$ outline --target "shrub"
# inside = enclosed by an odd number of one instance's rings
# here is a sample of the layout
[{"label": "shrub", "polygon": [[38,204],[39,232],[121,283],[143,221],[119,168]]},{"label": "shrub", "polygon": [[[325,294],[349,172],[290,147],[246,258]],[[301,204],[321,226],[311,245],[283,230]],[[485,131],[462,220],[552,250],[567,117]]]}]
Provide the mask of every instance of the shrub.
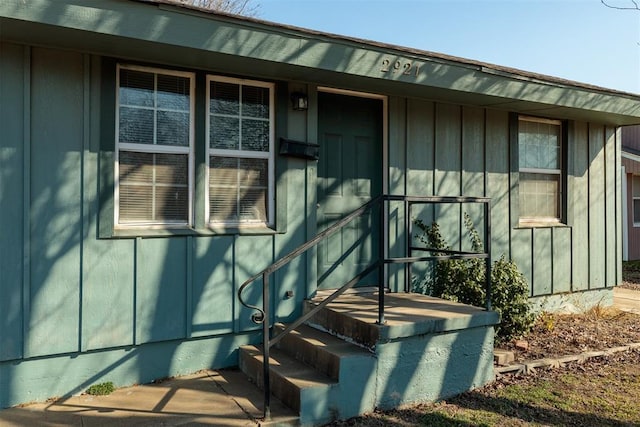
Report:
[{"label": "shrub", "polygon": [[[504,342],[521,336],[527,333],[533,325],[535,318],[528,301],[529,288],[525,278],[514,263],[503,255],[491,267],[491,295],[492,309],[500,314],[501,322],[495,329],[497,341]],[[478,258],[464,260],[445,260],[437,262],[433,269],[419,286],[422,292],[433,296],[475,306],[484,306],[486,301],[485,282],[486,267],[485,260]],[[433,249],[431,255],[440,255],[452,249],[444,239],[436,222],[428,226],[420,220],[414,220],[415,225],[422,231],[415,237],[427,247]],[[483,248],[480,237],[469,216],[465,212],[464,221],[473,252],[482,252]]]},{"label": "shrub", "polygon": [[115,389],[115,388],[112,382],[103,382],[105,383],[95,384],[89,387],[86,391],[87,394],[96,396],[103,395],[107,395],[112,393]]}]

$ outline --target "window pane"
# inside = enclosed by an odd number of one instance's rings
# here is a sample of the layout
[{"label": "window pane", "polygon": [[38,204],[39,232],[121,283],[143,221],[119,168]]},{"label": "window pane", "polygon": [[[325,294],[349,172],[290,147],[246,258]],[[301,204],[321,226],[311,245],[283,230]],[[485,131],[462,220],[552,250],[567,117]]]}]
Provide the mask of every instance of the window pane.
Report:
[{"label": "window pane", "polygon": [[155,155],[155,166],[154,170],[155,176],[155,180],[157,183],[166,184],[177,186],[182,186],[186,187],[188,183],[188,172],[187,155],[180,155],[159,153]]},{"label": "window pane", "polygon": [[266,188],[268,181],[268,163],[266,159],[238,159],[240,171],[239,175],[240,185],[246,187],[253,187]]},{"label": "window pane", "polygon": [[121,105],[152,107],[154,106],[154,74],[146,72],[123,69],[120,69],[120,76],[119,101]]},{"label": "window pane", "polygon": [[188,214],[188,187],[186,186],[181,187],[177,186],[167,186],[163,187],[157,187],[155,197],[156,197],[155,216],[154,221],[169,222],[186,223]]},{"label": "window pane", "polygon": [[211,116],[210,137],[210,144],[211,148],[226,149],[234,149],[236,150],[240,148],[240,120],[237,118],[229,117]]},{"label": "window pane", "polygon": [[120,224],[126,224],[147,222],[153,217],[152,210],[153,205],[152,198],[152,194],[149,190],[149,187],[145,185],[121,185],[119,191],[120,207],[119,205]]},{"label": "window pane", "polygon": [[242,150],[258,151],[262,151],[264,152],[269,150],[269,123],[268,121],[244,119],[242,123]]},{"label": "window pane", "polygon": [[162,154],[119,151],[119,217],[122,224],[175,222],[180,223],[188,223],[188,155]]},{"label": "window pane", "polygon": [[559,203],[560,175],[547,174],[520,173],[520,184],[519,188],[520,194],[520,217],[530,218],[534,217],[547,218],[560,218]]},{"label": "window pane", "polygon": [[189,147],[190,123],[189,113],[162,111],[157,111],[157,144]]},{"label": "window pane", "polygon": [[246,117],[262,118],[269,119],[269,89],[260,87],[248,86],[242,86],[242,115]]},{"label": "window pane", "polygon": [[154,140],[153,136],[154,130],[154,110],[125,107],[120,107],[119,112],[119,142],[124,143],[153,144]]},{"label": "window pane", "polygon": [[267,159],[250,159],[219,157],[213,156],[210,161],[210,221],[215,222],[235,222],[242,221],[267,222],[268,164]]},{"label": "window pane", "polygon": [[240,99],[239,95],[240,91],[240,87],[238,84],[218,82],[212,81],[210,87],[210,112],[214,114],[239,115],[240,113]]},{"label": "window pane", "polygon": [[633,211],[634,223],[639,225],[640,221],[640,199],[634,199],[633,202]]},{"label": "window pane", "polygon": [[640,176],[638,175],[633,175],[632,182],[632,191],[633,197],[640,197]]},{"label": "window pane", "polygon": [[186,111],[189,111],[190,107],[190,79],[185,77],[158,74],[157,88],[158,92],[157,97],[157,108]]},{"label": "window pane", "polygon": [[216,157],[211,157],[210,162],[210,194],[209,198],[210,206],[210,217],[211,221],[221,222],[228,221],[234,222],[238,220],[237,200],[239,187],[238,178],[238,159],[234,158]]},{"label": "window pane", "polygon": [[239,206],[240,218],[248,220],[257,220],[266,222],[267,218],[268,167],[268,161],[265,159],[239,159],[240,171],[240,183]]},{"label": "window pane", "polygon": [[519,120],[519,156],[520,168],[555,169],[560,169],[561,161],[560,151],[561,147],[561,125],[544,122],[538,122],[526,120]]},{"label": "window pane", "polygon": [[244,188],[240,197],[240,202],[239,207],[241,220],[258,220],[266,223],[267,214],[266,197],[266,191],[261,189]]}]

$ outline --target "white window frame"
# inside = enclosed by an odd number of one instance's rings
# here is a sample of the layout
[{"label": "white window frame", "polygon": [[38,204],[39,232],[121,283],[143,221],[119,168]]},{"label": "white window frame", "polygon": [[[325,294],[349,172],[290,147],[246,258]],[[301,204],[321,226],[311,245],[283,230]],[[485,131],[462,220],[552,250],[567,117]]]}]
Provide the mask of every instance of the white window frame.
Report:
[{"label": "white window frame", "polygon": [[[275,223],[275,165],[274,154],[275,122],[275,83],[213,75],[207,75],[206,85],[206,164],[205,217],[205,221],[208,226],[213,228],[220,227],[273,227]],[[255,151],[211,148],[210,140],[211,130],[211,114],[210,110],[211,92],[211,82],[219,82],[258,87],[269,89],[269,152],[261,152]],[[211,156],[256,159],[268,159],[267,221],[250,220],[230,221],[212,221],[210,214],[210,175],[211,171],[210,162]],[[242,91],[239,98],[242,99]]]},{"label": "white window frame", "polygon": [[[561,120],[527,116],[518,116],[518,125],[521,121],[525,121],[555,125],[560,126],[560,132],[559,161],[561,168],[557,169],[537,168],[523,168],[519,167],[518,172],[523,173],[536,174],[542,176],[558,176],[558,191],[556,200],[558,213],[558,217],[527,216],[523,216],[519,212],[519,223],[523,225],[533,225],[537,224],[548,225],[561,223],[563,214],[563,181],[564,177],[562,168],[564,155],[564,125]],[[520,150],[520,138],[518,138],[518,145],[517,149]]]},{"label": "white window frame", "polygon": [[[194,142],[195,120],[195,73],[179,71],[161,68],[122,64],[117,64],[116,71],[116,93],[115,124],[116,128],[115,137],[115,164],[114,187],[114,228],[123,229],[159,229],[192,227],[193,221],[194,177]],[[190,83],[189,92],[190,99],[189,112],[189,147],[184,147],[150,144],[120,143],[119,115],[120,109],[120,73],[122,69],[152,73],[156,75],[154,93],[157,93],[157,74],[189,78]],[[168,154],[188,154],[188,197],[187,222],[154,221],[135,223],[120,223],[119,207],[120,203],[119,156],[121,150],[147,153]],[[154,119],[154,138],[156,138],[156,123]],[[155,111],[159,110],[157,106],[153,106]]]}]

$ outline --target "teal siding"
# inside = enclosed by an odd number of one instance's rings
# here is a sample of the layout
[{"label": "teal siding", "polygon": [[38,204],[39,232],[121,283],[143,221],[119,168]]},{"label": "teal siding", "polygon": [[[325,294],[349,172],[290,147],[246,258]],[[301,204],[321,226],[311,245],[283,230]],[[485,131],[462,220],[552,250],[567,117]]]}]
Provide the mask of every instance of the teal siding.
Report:
[{"label": "teal siding", "polygon": [[25,245],[23,238],[25,212],[22,207],[25,187],[23,165],[28,159],[28,147],[24,147],[22,142],[25,137],[25,125],[24,106],[30,101],[26,98],[24,82],[29,68],[25,66],[25,49],[15,45],[0,43],[0,128],[0,200],[3,207],[0,211],[0,228],[2,235],[0,242],[0,311],[0,344],[0,361],[21,358],[23,351],[23,289],[21,285],[23,278],[23,249]]},{"label": "teal siding", "polygon": [[83,271],[82,284],[82,350],[95,350],[103,348],[132,345],[134,341],[135,308],[134,265],[135,241],[129,240],[98,241],[91,237],[87,237],[84,241]]},{"label": "teal siding", "polygon": [[540,228],[538,229],[533,229],[533,256],[532,261],[533,273],[531,286],[533,290],[532,294],[535,296],[540,295],[547,295],[552,293],[553,276],[552,248],[552,228]]},{"label": "teal siding", "polygon": [[191,336],[204,336],[214,334],[233,333],[233,318],[235,299],[234,288],[228,285],[233,279],[229,272],[233,262],[233,248],[234,238],[230,236],[215,238],[215,245],[210,237],[203,237],[193,238],[193,282],[191,296],[191,318],[190,322],[191,330]]},{"label": "teal siding", "polygon": [[605,187],[604,127],[599,125],[589,125],[589,198],[589,233],[588,242],[590,250],[589,265],[589,289],[605,287],[606,262],[605,245],[606,218],[605,203],[606,198]]},{"label": "teal siding", "polygon": [[[524,229],[513,229],[511,237],[513,250],[511,259],[516,263],[528,282],[531,290],[531,296],[534,296],[534,278],[533,257],[532,253],[534,240],[533,235],[534,230],[526,228]],[[496,212],[494,214],[500,215],[500,213]]]},{"label": "teal siding", "polygon": [[486,196],[491,198],[492,217],[491,215],[492,256],[494,260],[498,259],[503,255],[508,259],[510,255],[510,234],[509,195],[510,191],[509,170],[509,132],[508,128],[509,118],[508,113],[499,111],[487,110],[486,115],[486,148],[485,154],[486,160]]},{"label": "teal siding", "polygon": [[616,189],[616,177],[620,172],[620,168],[616,169],[615,147],[616,149],[615,129],[610,127],[605,128],[604,155],[605,166],[603,183],[605,187],[605,237],[604,244],[606,273],[605,274],[605,286],[610,287],[618,284],[617,275],[617,265],[616,261],[617,253],[617,248],[622,237],[616,233],[616,226],[621,220],[617,218],[616,203],[616,197],[619,193],[608,189]]},{"label": "teal siding", "polygon": [[[462,154],[461,183],[461,195],[483,197],[486,195],[485,183],[485,173],[486,169],[485,164],[485,109],[466,107],[462,111],[462,143],[461,150]],[[470,218],[481,238],[484,242],[484,229],[483,225],[484,211],[484,206],[479,204],[469,204],[462,207],[463,215],[466,213]],[[471,241],[467,238],[462,238],[462,250],[471,250]]]},{"label": "teal siding", "polygon": [[[433,171],[435,170],[434,147],[434,103],[409,99],[408,104],[406,162],[407,160],[406,173],[406,190],[407,194],[429,196],[434,194],[433,179]],[[396,123],[403,123],[401,120]]]},{"label": "teal siding", "polygon": [[30,143],[30,179],[29,221],[30,251],[29,256],[30,272],[29,293],[29,305],[25,354],[30,357],[50,354],[71,352],[79,350],[80,285],[81,275],[82,192],[83,106],[83,58],[80,54],[33,48],[31,55],[31,111],[30,124],[31,140],[24,143]]},{"label": "teal siding", "polygon": [[[435,147],[435,106],[434,102],[421,101],[409,99],[407,103],[406,122],[407,129],[406,134],[406,194],[420,196],[431,196],[435,194],[434,183],[434,177],[436,160]],[[429,225],[433,220],[433,207],[416,205],[413,212],[414,219],[418,218]],[[398,121],[398,126],[404,126],[405,121]],[[395,194],[403,194],[399,192]]]},{"label": "teal siding", "polygon": [[[0,47],[0,127],[0,204],[14,208],[0,210],[0,223],[3,238],[0,244],[0,392],[0,406],[17,403],[34,394],[39,378],[45,376],[42,397],[74,392],[117,371],[117,383],[122,385],[201,368],[234,365],[236,344],[256,340],[258,326],[251,321],[252,310],[241,307],[235,294],[243,281],[315,235],[317,172],[316,162],[276,156],[277,231],[263,235],[174,235],[113,238],[113,183],[114,94],[111,60],[86,54],[2,43]],[[390,96],[388,102],[387,191],[392,194],[455,196],[489,196],[492,200],[492,245],[494,261],[503,254],[515,260],[529,281],[532,297],[612,286],[620,281],[620,223],[619,132],[595,123],[569,122],[566,225],[558,227],[517,228],[517,183],[510,112],[440,103],[431,100]],[[316,143],[317,88],[311,84],[278,82],[277,135]],[[300,312],[302,300],[315,290],[316,254],[312,250],[270,277],[273,320],[290,320]],[[468,238],[459,236],[463,212],[470,215],[481,232],[482,211],[477,207],[453,205],[418,209],[412,214],[428,223],[438,220],[450,245],[468,250]],[[401,204],[389,205],[390,255],[404,255],[407,238],[403,226],[407,214]],[[306,113],[291,111],[287,95],[294,90],[309,93],[310,107]],[[78,373],[57,384],[51,377],[67,367],[69,357],[81,360]],[[389,266],[391,290],[403,290],[405,273],[400,266]],[[261,305],[260,280],[243,295],[250,303]],[[204,186],[203,150],[196,155],[196,187]],[[204,208],[204,200],[195,200],[196,211]],[[204,128],[196,129],[197,138],[204,138]],[[195,223],[205,221],[199,212]],[[47,366],[57,371],[47,375]]]},{"label": "teal siding", "polygon": [[[278,190],[279,201],[289,213],[279,217],[287,219],[290,232],[263,236],[185,236],[150,238],[100,238],[101,218],[112,216],[113,205],[104,202],[110,176],[110,156],[104,156],[105,136],[112,137],[113,133],[103,128],[105,115],[102,110],[103,68],[99,57],[70,52],[2,43],[0,118],[3,130],[0,142],[0,198],[3,206],[14,206],[0,211],[0,223],[2,227],[0,299],[0,361],[137,346],[155,342],[201,338],[257,329],[250,319],[252,311],[239,306],[235,293],[242,281],[309,238],[305,219],[315,195],[305,192],[315,173],[312,163],[296,159],[279,159]],[[272,297],[279,301],[276,318],[289,318],[299,313],[302,300],[308,295],[306,277],[307,256],[302,256],[272,277]],[[262,301],[259,283],[246,293],[247,300],[257,304]],[[294,298],[285,297],[286,290],[294,291]],[[293,197],[286,194],[288,188],[295,192]]]},{"label": "teal siding", "polygon": [[184,338],[186,334],[186,289],[190,284],[187,280],[187,237],[167,239],[136,239],[136,253],[135,257],[136,273],[135,277],[136,339],[137,344],[150,342]]},{"label": "teal siding", "polygon": [[[461,160],[462,144],[461,107],[447,104],[437,104],[435,114],[435,155],[434,190],[435,195],[448,196],[456,196],[461,195],[461,179],[462,175]],[[456,204],[435,205],[434,212],[434,219],[439,223],[443,238],[455,249],[461,247],[461,240],[459,230],[462,219],[461,214],[461,207]]]},{"label": "teal siding", "polygon": [[553,293],[571,292],[571,255],[572,229],[569,227],[558,227],[552,229],[551,243],[552,249],[551,260],[553,268],[552,289]]},{"label": "teal siding", "polygon": [[[391,120],[391,125],[406,128],[406,192],[413,195],[466,196],[489,196],[492,200],[492,254],[494,261],[503,254],[517,263],[529,282],[531,296],[541,296],[613,286],[619,281],[619,241],[616,230],[620,221],[616,198],[620,188],[619,179],[614,172],[619,155],[616,151],[617,140],[615,129],[592,123],[568,122],[567,163],[566,225],[554,227],[518,227],[518,206],[517,133],[509,113],[487,109],[439,104],[421,100],[407,99],[406,122]],[[463,213],[469,213],[477,230],[482,231],[482,213],[480,207],[467,205],[417,209],[413,216],[429,223],[434,220],[439,224],[447,241],[454,247],[471,248],[465,231],[459,241]],[[391,127],[390,135],[398,135],[402,132]],[[402,167],[399,161],[390,165],[390,169]],[[391,140],[390,152],[397,150]],[[397,153],[389,158],[402,158]],[[403,181],[395,178],[394,183]]]},{"label": "teal siding", "polygon": [[575,123],[573,129],[569,129],[569,149],[570,161],[568,183],[568,222],[572,227],[573,232],[572,249],[572,290],[576,291],[589,289],[589,271],[590,243],[588,239],[589,233],[589,162],[588,127],[587,123]]}]

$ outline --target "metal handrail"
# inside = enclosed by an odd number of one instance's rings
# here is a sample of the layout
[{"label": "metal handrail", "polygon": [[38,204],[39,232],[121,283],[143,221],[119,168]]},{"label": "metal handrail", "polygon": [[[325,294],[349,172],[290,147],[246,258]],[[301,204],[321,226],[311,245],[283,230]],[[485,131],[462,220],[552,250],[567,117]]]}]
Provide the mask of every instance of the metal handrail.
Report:
[{"label": "metal handrail", "polygon": [[[251,320],[257,324],[262,324],[263,344],[263,358],[264,416],[265,420],[270,419],[270,348],[294,328],[288,327],[272,340],[270,336],[269,320],[270,316],[269,289],[269,275],[288,263],[293,259],[316,245],[324,239],[334,234],[354,219],[364,214],[377,204],[383,207],[384,195],[380,195],[366,203],[362,206],[327,228],[305,243],[301,245],[260,272],[245,281],[238,290],[238,298],[241,304],[248,308],[256,310],[251,316]],[[365,270],[366,274],[361,273],[348,282],[312,310],[294,322],[298,326],[307,320],[314,314],[345,291],[356,284],[360,279],[368,274],[381,264],[379,259]],[[246,303],[242,297],[243,290],[261,276],[263,280],[263,301],[262,308]],[[382,215],[379,221],[382,225]],[[380,285],[384,282],[379,279]]]},{"label": "metal handrail", "polygon": [[324,239],[336,233],[347,224],[357,217],[361,216],[375,205],[383,200],[385,196],[381,195],[366,203],[351,213],[330,226],[326,229],[319,233],[313,238],[309,240],[264,269],[260,272],[249,278],[240,286],[237,293],[241,304],[258,312],[252,316],[253,323],[261,323],[265,315],[265,311],[259,307],[251,305],[245,302],[242,297],[242,293],[246,287],[259,278],[272,273],[276,271],[288,263],[294,258],[315,246]]},{"label": "metal handrail", "polygon": [[[378,294],[378,324],[384,324],[384,298],[385,284],[384,269],[387,264],[396,264],[401,263],[405,265],[405,290],[410,291],[411,266],[414,262],[477,258],[486,259],[486,291],[487,295],[486,308],[491,310],[490,287],[490,199],[482,197],[403,196],[391,195],[380,195],[338,221],[289,253],[245,281],[239,288],[237,294],[241,304],[256,311],[250,317],[255,324],[262,324],[263,347],[264,420],[270,419],[270,348],[328,304],[354,286],[363,278],[378,268],[380,272]],[[375,205],[379,205],[380,219],[379,257],[374,262],[302,316],[289,325],[274,338],[270,338],[270,327],[269,276],[298,256],[315,246],[321,241],[337,232],[353,220],[371,210]],[[481,203],[485,205],[484,217],[485,221],[485,252],[480,253],[419,247],[411,245],[411,207],[415,204],[443,204]],[[385,202],[393,201],[404,202],[405,208],[405,225],[407,233],[407,252],[410,256],[406,257],[385,257],[385,250],[387,246],[384,219]],[[248,303],[242,297],[243,290],[262,276],[262,308]],[[417,257],[411,256],[413,251],[424,251],[446,255],[436,255]]]}]

